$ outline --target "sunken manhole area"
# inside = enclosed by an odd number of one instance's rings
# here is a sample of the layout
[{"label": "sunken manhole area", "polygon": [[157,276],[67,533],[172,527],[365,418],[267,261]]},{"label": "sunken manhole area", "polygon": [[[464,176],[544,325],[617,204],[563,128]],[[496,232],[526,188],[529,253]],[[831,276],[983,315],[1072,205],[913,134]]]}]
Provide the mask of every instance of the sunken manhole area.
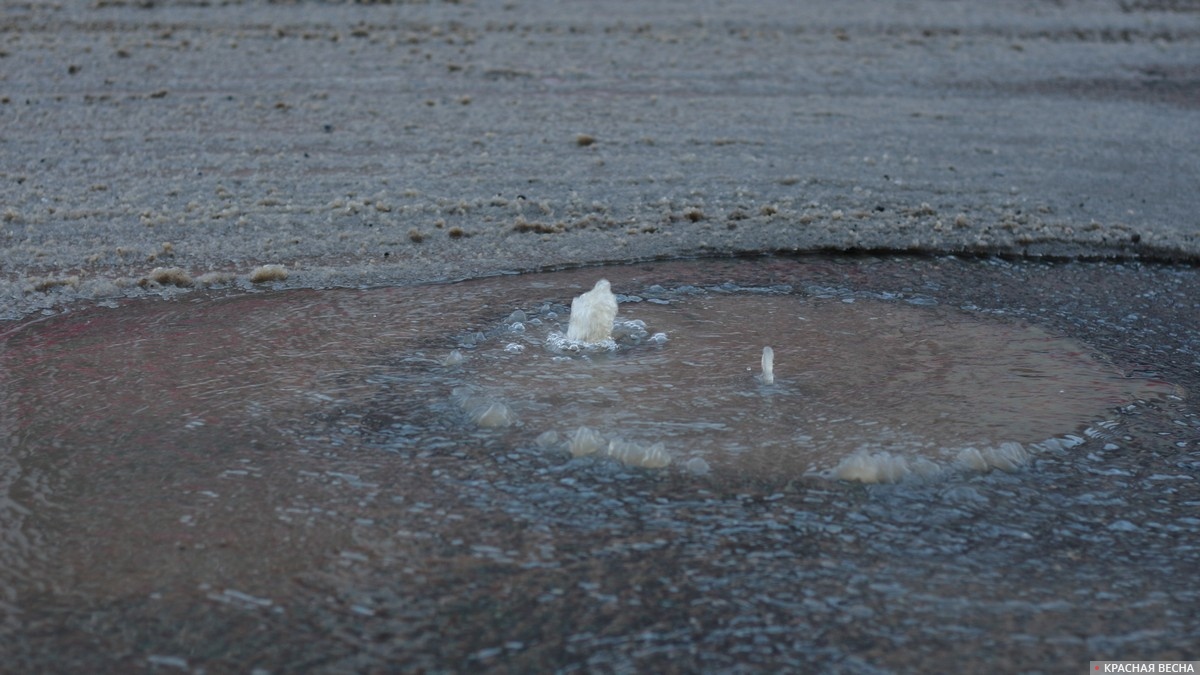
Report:
[{"label": "sunken manhole area", "polygon": [[[308,291],[220,297],[202,296],[79,312],[32,325],[10,338],[4,389],[8,460],[38,468],[48,476],[34,490],[66,489],[100,470],[119,471],[123,486],[161,486],[163,475],[210,466],[209,458],[249,447],[315,457],[352,446],[380,457],[452,452],[468,462],[486,452],[527,451],[557,462],[614,463],[651,472],[760,477],[816,476],[834,480],[893,482],[963,471],[1019,470],[1039,450],[1067,448],[1129,401],[1173,393],[1165,383],[1126,377],[1081,343],[1022,322],[942,306],[928,296],[806,283],[802,264],[786,283],[755,283],[755,261],[695,261],[499,277],[452,284],[361,290]],[[572,328],[572,300],[606,290],[596,307],[574,303],[591,317]],[[264,470],[249,462],[223,470],[253,474]]]}]

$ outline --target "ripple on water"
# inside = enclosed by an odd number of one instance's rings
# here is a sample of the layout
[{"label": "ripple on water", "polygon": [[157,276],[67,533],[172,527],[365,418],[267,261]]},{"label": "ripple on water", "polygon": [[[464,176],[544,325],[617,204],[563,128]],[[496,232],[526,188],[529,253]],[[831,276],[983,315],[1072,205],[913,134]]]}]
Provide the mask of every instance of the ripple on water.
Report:
[{"label": "ripple on water", "polygon": [[[420,287],[221,296],[205,295],[81,311],[32,324],[5,337],[0,376],[0,610],[11,622],[16,588],[56,588],[62,579],[110,593],[147,594],[162,583],[163,570],[179,570],[179,551],[206,543],[205,569],[236,570],[244,592],[258,594],[350,536],[335,513],[371,507],[380,483],[361,476],[380,472],[412,494],[431,490],[418,463],[437,456],[475,464],[484,456],[528,467],[532,456],[574,470],[571,462],[624,463],[678,473],[690,479],[818,475],[872,481],[939,472],[949,467],[1015,469],[1038,447],[1067,448],[1072,436],[1126,401],[1157,393],[1154,384],[1122,378],[1079,344],[1033,326],[825,288],[818,294],[785,287],[703,286],[655,278],[683,267],[605,269],[622,298],[613,347],[594,351],[557,348],[552,335],[565,333],[569,299],[590,287],[597,274],[581,271]],[[765,346],[773,349],[774,382],[766,385],[758,376]],[[119,543],[130,536],[166,544],[133,549]]]},{"label": "ripple on water", "polygon": [[[1062,437],[1101,417],[1126,400],[1153,392],[1153,384],[1124,378],[1077,343],[1023,323],[997,321],[934,306],[788,293],[741,293],[723,286],[716,294],[679,293],[666,303],[627,303],[617,324],[636,326],[636,330],[614,332],[619,342],[596,351],[570,354],[550,321],[520,337],[530,349],[519,353],[497,347],[513,336],[476,343],[470,362],[452,375],[505,402],[536,436],[547,429],[565,434],[561,447],[579,457],[579,428],[644,444],[663,443],[668,453],[685,461],[696,458],[717,469],[766,476],[814,474],[866,482],[892,482],[910,475],[931,475],[947,468],[1016,470],[1041,446],[1062,447]],[[651,330],[671,336],[669,345],[644,339]],[[773,366],[770,385],[763,382],[760,363]]]}]

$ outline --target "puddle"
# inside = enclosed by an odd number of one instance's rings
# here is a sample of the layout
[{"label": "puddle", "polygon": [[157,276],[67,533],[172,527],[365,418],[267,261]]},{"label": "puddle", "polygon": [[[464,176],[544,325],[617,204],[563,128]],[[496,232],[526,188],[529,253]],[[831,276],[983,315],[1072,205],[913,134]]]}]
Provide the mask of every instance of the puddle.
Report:
[{"label": "puddle", "polygon": [[[560,329],[566,310],[561,304],[524,303],[520,320],[504,324],[478,345],[469,337],[461,351],[464,363],[430,373],[446,387],[470,384],[482,401],[502,402],[524,434],[509,434],[510,444],[521,444],[544,432],[542,447],[566,448],[579,426],[644,448],[661,442],[676,464],[770,477],[811,474],[873,482],[895,480],[912,473],[930,474],[952,466],[966,469],[1015,468],[1041,444],[1061,444],[1123,403],[1170,390],[1156,383],[1128,379],[1090,355],[1083,345],[1025,324],[977,317],[960,311],[864,297],[819,297],[789,289],[745,289],[729,285],[712,289],[661,290],[622,304],[617,326],[626,333],[615,350],[563,355],[546,349],[547,337]],[[775,377],[771,385],[761,383],[761,351],[765,345],[774,351]],[[665,334],[665,343],[647,338]]]},{"label": "puddle", "polygon": [[[202,601],[259,613],[284,612],[293,577],[309,574],[317,561],[348,569],[362,560],[404,558],[418,518],[433,541],[446,546],[465,519],[495,517],[488,497],[448,496],[444,482],[509,493],[536,509],[547,476],[567,487],[591,480],[625,485],[636,494],[663,479],[691,490],[756,481],[817,480],[836,490],[839,478],[871,482],[1023,469],[1038,452],[1062,452],[1116,425],[1117,410],[1138,400],[1161,400],[1180,391],[1154,379],[1130,378],[1088,346],[1020,320],[946,306],[928,291],[865,289],[846,280],[842,267],[794,264],[781,276],[777,263],[705,260],[514,276],[435,286],[226,295],[197,293],[172,300],[84,310],[32,323],[7,335],[0,373],[0,627],[18,632],[47,598],[153,598],[164,605]],[[614,350],[556,350],[550,337],[566,328],[570,301],[604,275],[621,299]],[[582,426],[599,436],[594,457],[572,458],[571,447]],[[572,528],[591,528],[573,509],[593,508],[582,500],[554,509]],[[763,383],[759,366],[766,345],[774,351],[774,382]],[[514,559],[522,553],[484,547],[482,557]],[[455,512],[468,502],[478,504],[476,517]],[[645,461],[651,447],[667,459]]]}]

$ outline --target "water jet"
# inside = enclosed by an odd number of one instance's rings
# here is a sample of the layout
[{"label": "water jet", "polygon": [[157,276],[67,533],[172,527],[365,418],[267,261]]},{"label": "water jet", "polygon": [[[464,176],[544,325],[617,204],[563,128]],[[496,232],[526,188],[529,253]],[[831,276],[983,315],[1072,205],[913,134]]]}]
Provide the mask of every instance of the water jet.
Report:
[{"label": "water jet", "polygon": [[587,344],[596,344],[611,339],[614,319],[617,313],[617,302],[607,279],[599,279],[591,290],[577,297],[572,301],[568,329],[566,335],[566,339]]},{"label": "water jet", "polygon": [[774,351],[769,345],[763,348],[760,365],[761,367],[761,382],[766,385],[770,385],[774,383]]},{"label": "water jet", "polygon": [[[519,310],[529,325],[516,344],[529,350],[476,344],[472,366],[462,375],[492,390],[505,390],[505,400],[529,427],[568,439],[562,444],[569,455],[608,458],[639,466],[667,466],[673,457],[694,473],[719,472],[762,476],[807,475],[864,482],[891,482],[949,471],[1017,470],[1039,449],[1063,447],[1084,421],[1097,421],[1111,405],[1141,388],[1088,355],[1081,345],[1026,324],[991,320],[927,302],[897,303],[884,296],[826,297],[828,288],[800,294],[789,288],[764,289],[727,283],[704,289],[684,285],[675,291],[655,283],[653,303],[633,292],[618,310],[608,280],[599,280],[592,290],[573,299],[566,336],[555,327],[559,306],[544,303]],[[771,387],[771,397],[760,397],[739,378],[731,357],[749,344],[787,344],[794,369],[785,383],[774,378],[774,347],[763,347],[757,382]],[[604,341],[601,352],[591,351],[571,334]],[[556,447],[544,434],[537,445]]]}]

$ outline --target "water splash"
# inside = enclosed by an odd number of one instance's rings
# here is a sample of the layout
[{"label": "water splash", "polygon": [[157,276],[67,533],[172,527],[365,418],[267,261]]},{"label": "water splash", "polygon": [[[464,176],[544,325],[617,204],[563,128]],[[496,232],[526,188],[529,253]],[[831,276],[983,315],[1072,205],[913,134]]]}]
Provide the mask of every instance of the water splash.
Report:
[{"label": "water splash", "polygon": [[617,301],[611,290],[610,283],[605,279],[600,279],[595,284],[592,290],[577,297],[572,301],[568,329],[565,338],[575,342],[589,344],[601,343],[612,339],[613,322],[617,312]]}]

